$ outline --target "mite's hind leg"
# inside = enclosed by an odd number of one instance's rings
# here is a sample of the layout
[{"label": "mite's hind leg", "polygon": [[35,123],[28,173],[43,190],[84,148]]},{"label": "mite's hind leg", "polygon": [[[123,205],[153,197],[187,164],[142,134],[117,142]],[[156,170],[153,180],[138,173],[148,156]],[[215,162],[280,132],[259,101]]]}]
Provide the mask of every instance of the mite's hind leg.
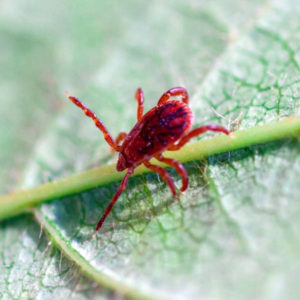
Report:
[{"label": "mite's hind leg", "polygon": [[183,146],[191,139],[208,131],[221,132],[227,135],[231,134],[230,133],[227,129],[222,126],[218,125],[206,125],[194,129],[190,131],[187,135],[183,136],[180,141],[176,144],[169,147],[168,150],[173,151],[180,149]]},{"label": "mite's hind leg", "polygon": [[129,168],[120,185],[118,190],[107,207],[101,218],[97,224],[96,228],[96,232],[100,229],[103,223],[108,215],[121,194],[125,189],[128,181],[128,179],[130,176],[134,171],[134,169],[133,168]]},{"label": "mite's hind leg", "polygon": [[143,113],[144,105],[143,107],[144,99],[144,94],[142,89],[140,88],[139,87],[136,91],[135,95],[135,99],[136,99],[138,103],[137,114],[137,119],[138,121],[143,117]]},{"label": "mite's hind leg", "polygon": [[175,186],[173,181],[171,177],[167,171],[163,168],[159,166],[155,165],[152,164],[147,161],[143,162],[146,167],[155,172],[159,174],[167,183],[174,197],[177,198],[177,194]]},{"label": "mite's hind leg", "polygon": [[188,100],[189,98],[188,93],[185,88],[181,87],[175,87],[165,92],[160,98],[157,105],[161,105],[169,100],[170,96],[171,97],[181,96],[183,103],[184,101],[187,105],[188,104]]},{"label": "mite's hind leg", "polygon": [[174,159],[162,157],[164,156],[161,153],[160,155],[156,155],[155,158],[160,161],[163,162],[168,165],[174,167],[180,176],[181,176],[182,182],[181,192],[185,191],[187,189],[189,181],[188,175],[186,170],[183,165]]}]

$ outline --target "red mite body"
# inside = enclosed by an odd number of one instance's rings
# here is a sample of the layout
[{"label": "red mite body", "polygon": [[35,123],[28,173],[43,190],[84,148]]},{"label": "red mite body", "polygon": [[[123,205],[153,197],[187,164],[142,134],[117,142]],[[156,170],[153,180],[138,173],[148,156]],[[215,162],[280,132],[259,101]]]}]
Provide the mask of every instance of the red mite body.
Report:
[{"label": "red mite body", "polygon": [[155,107],[145,114],[141,120],[137,123],[127,136],[122,145],[117,166],[117,171],[122,171],[127,168],[132,167],[136,167],[146,160],[150,160],[153,156],[163,152],[171,145],[183,136],[190,128],[192,124],[193,115],[188,105],[181,101],[175,101],[170,101],[160,106]]},{"label": "red mite body", "polygon": [[[103,133],[105,139],[114,151],[119,152],[119,157],[116,168],[118,172],[128,169],[126,174],[123,179],[119,188],[103,214],[96,227],[96,231],[100,229],[103,223],[122,192],[125,188],[129,177],[138,165],[143,164],[148,168],[157,173],[166,181],[174,197],[177,197],[176,189],[172,179],[166,170],[159,166],[151,164],[149,160],[153,157],[162,162],[170,166],[174,167],[182,179],[182,183],[181,192],[185,191],[188,186],[188,176],[186,171],[182,164],[173,159],[165,158],[162,154],[165,150],[174,151],[179,149],[183,146],[192,138],[208,131],[214,131],[229,134],[227,129],[219,125],[205,125],[191,130],[193,115],[188,105],[188,92],[182,87],[177,87],[169,90],[162,95],[156,106],[143,116],[143,107],[144,97],[142,89],[137,89],[135,96],[138,103],[137,116],[138,122],[128,134],[121,132],[115,140],[112,137],[102,122],[98,119],[94,113],[83,105],[76,97],[67,96],[73,103],[81,108],[88,117],[92,118],[95,124]],[[178,96],[181,97],[181,101],[170,99]]]}]

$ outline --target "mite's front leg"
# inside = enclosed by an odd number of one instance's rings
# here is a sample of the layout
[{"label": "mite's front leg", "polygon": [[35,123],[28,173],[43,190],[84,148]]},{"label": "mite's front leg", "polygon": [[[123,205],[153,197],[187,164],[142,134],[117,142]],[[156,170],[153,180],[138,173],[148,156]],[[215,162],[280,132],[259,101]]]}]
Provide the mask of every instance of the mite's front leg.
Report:
[{"label": "mite's front leg", "polygon": [[73,102],[74,104],[80,108],[81,108],[85,115],[92,119],[93,120],[96,127],[101,130],[107,143],[116,151],[119,151],[119,148],[107,129],[100,119],[98,119],[94,112],[85,106],[78,98],[71,96],[67,95],[69,94],[67,92],[66,94],[69,100]]}]

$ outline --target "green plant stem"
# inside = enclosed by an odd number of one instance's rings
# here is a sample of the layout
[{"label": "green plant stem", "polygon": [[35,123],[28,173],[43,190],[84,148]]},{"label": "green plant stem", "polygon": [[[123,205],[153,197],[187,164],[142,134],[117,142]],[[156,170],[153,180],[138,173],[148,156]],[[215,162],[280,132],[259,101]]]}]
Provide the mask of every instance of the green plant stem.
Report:
[{"label": "green plant stem", "polygon": [[[116,181],[121,180],[126,172],[117,172],[114,165],[108,165],[76,174],[67,178],[51,182],[26,190],[22,190],[6,195],[0,197],[0,220],[17,215],[36,206],[38,203],[74,194]],[[170,151],[165,153],[166,157],[173,158],[181,162],[185,162],[202,159],[210,156],[243,148],[253,145],[265,143],[281,139],[297,137],[300,135],[300,116],[296,115],[280,121],[271,123],[263,126],[257,126],[249,129],[232,132],[230,136],[221,135],[189,144],[177,151],[173,152]],[[138,175],[147,172],[151,171],[142,165],[135,169],[134,175]],[[166,166],[159,162],[154,160],[154,164]]]}]

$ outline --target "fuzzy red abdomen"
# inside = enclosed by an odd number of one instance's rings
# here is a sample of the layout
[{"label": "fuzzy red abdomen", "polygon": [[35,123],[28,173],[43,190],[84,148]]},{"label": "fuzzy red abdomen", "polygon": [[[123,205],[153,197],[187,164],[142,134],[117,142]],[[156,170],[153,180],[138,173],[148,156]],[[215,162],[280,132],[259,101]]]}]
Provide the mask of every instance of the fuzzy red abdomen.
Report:
[{"label": "fuzzy red abdomen", "polygon": [[164,151],[171,145],[183,136],[190,128],[192,124],[193,116],[191,111],[188,105],[181,101],[173,100],[174,101],[169,101],[162,105],[155,107],[145,114],[143,117],[134,127],[123,142],[117,166],[118,171],[124,170],[126,168],[139,165],[142,161],[151,159],[155,155]]}]

